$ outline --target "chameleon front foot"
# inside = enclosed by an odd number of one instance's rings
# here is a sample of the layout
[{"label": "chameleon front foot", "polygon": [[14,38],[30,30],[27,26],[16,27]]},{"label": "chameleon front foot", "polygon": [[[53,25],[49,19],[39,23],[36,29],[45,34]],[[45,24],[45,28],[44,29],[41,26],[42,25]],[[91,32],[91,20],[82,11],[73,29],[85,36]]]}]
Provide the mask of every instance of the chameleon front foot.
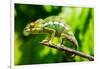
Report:
[{"label": "chameleon front foot", "polygon": [[55,45],[49,40],[44,40],[40,43],[47,43],[51,45]]},{"label": "chameleon front foot", "polygon": [[42,43],[49,43],[49,40],[44,40],[42,41],[40,42]]}]

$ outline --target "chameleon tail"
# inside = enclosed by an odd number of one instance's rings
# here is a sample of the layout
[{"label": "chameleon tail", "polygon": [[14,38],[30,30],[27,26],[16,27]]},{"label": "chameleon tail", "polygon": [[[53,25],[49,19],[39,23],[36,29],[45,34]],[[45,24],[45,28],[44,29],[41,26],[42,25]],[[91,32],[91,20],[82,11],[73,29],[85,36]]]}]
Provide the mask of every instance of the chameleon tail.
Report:
[{"label": "chameleon tail", "polygon": [[[78,43],[74,36],[70,35],[65,35],[65,38],[67,38],[67,40],[71,42],[73,45],[73,49],[78,50]],[[75,54],[65,52],[65,57],[67,61],[74,61],[73,57],[75,57]]]},{"label": "chameleon tail", "polygon": [[77,51],[78,47],[78,43],[74,36],[70,35],[65,35],[65,38],[67,38],[67,40],[71,42]]}]

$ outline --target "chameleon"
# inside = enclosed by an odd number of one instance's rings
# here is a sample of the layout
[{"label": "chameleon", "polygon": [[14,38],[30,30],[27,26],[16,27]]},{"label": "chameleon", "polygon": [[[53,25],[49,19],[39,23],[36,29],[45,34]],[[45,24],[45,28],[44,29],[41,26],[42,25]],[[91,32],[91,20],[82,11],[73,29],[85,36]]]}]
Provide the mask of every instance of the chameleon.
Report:
[{"label": "chameleon", "polygon": [[58,43],[55,45],[59,46],[62,45],[64,40],[67,40],[71,42],[73,46],[74,49],[77,49],[78,47],[78,43],[76,39],[72,30],[71,29],[70,25],[69,24],[65,22],[64,18],[59,16],[50,16],[48,17],[43,19],[41,18],[37,19],[37,20],[30,23],[26,25],[26,27],[24,29],[24,35],[29,36],[27,35],[34,34],[47,34],[48,36],[48,38],[43,40],[43,42],[48,42],[50,44],[55,44],[53,43],[54,37],[56,37],[58,38]]}]

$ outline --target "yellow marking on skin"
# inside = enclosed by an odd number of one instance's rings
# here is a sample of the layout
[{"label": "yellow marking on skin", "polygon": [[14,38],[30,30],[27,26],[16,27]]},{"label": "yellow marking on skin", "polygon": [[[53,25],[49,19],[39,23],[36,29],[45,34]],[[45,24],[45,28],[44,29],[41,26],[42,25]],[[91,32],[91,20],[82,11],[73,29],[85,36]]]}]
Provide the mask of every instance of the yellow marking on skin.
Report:
[{"label": "yellow marking on skin", "polygon": [[34,26],[34,23],[32,22],[29,24],[32,26]]},{"label": "yellow marking on skin", "polygon": [[32,31],[38,31],[34,28],[32,29],[30,30]]},{"label": "yellow marking on skin", "polygon": [[25,30],[28,32],[30,32],[30,29]]}]

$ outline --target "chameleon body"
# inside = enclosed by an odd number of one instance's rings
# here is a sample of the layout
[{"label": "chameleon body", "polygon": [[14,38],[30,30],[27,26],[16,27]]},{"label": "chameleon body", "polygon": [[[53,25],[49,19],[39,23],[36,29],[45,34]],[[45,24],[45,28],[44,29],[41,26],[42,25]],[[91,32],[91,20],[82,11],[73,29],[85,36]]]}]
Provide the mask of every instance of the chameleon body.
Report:
[{"label": "chameleon body", "polygon": [[48,39],[42,41],[45,41],[43,42],[47,41],[51,44],[53,44],[52,40],[54,40],[54,36],[55,37],[59,38],[59,41],[57,45],[59,45],[59,46],[63,44],[63,40],[65,39],[70,41],[73,45],[73,46],[76,50],[78,45],[77,41],[74,36],[73,32],[71,30],[70,26],[66,23],[62,17],[56,16],[51,16],[49,17],[48,17],[44,19],[39,19],[34,22],[32,22],[25,27],[24,32],[25,35],[34,34],[48,34]]}]

